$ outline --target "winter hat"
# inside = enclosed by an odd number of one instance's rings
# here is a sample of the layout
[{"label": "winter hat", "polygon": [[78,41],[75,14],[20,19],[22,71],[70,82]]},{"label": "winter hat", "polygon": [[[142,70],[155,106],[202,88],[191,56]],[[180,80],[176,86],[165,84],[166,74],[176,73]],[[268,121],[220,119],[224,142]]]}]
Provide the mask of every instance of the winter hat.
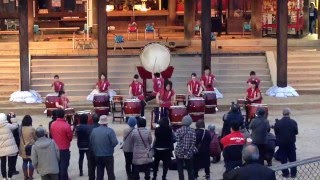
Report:
[{"label": "winter hat", "polygon": [[35,133],[38,138],[44,137],[46,133],[45,129],[41,126],[40,126],[36,129]]},{"label": "winter hat", "polygon": [[0,122],[4,122],[7,121],[7,115],[3,113],[0,113]]},{"label": "winter hat", "polygon": [[191,116],[189,115],[187,115],[183,117],[182,121],[182,125],[186,126],[190,126],[192,123],[193,122]]},{"label": "winter hat", "polygon": [[135,117],[131,116],[132,117],[129,117],[127,124],[131,127],[132,127],[136,126],[137,122],[137,119]]},{"label": "winter hat", "polygon": [[266,112],[265,112],[264,108],[258,108],[256,112],[258,116],[264,116]]},{"label": "winter hat", "polygon": [[214,124],[210,124],[209,126],[208,124],[208,130],[211,132],[215,132],[215,128],[216,128]]}]

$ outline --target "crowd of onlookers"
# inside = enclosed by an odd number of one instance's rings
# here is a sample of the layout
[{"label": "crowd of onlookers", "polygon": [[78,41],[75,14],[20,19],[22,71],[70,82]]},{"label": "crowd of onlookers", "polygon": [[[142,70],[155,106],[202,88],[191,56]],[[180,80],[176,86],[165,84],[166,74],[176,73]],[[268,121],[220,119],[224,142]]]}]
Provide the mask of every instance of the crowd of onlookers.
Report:
[{"label": "crowd of onlookers", "polygon": [[[298,132],[297,123],[290,118],[290,108],[283,109],[283,117],[271,126],[266,117],[265,109],[258,109],[256,117],[249,122],[245,122],[238,105],[232,104],[230,110],[223,118],[223,126],[221,134],[216,133],[215,126],[211,124],[206,128],[205,121],[199,121],[195,123],[195,129],[191,127],[193,121],[190,116],[184,116],[181,127],[172,129],[168,118],[161,119],[153,135],[151,130],[146,127],[146,119],[138,117],[130,117],[127,121],[127,126],[123,131],[123,137],[120,144],[114,130],[108,126],[108,117],[104,115],[100,116],[96,114],[93,115],[93,124],[88,126],[88,114],[80,115],[80,122],[73,131],[70,125],[65,119],[64,110],[54,110],[52,119],[49,123],[49,132],[42,125],[35,129],[32,125],[32,118],[28,115],[24,116],[19,126],[16,121],[13,113],[7,115],[0,113],[0,140],[1,172],[4,179],[11,179],[13,175],[20,173],[15,170],[18,154],[23,160],[22,168],[24,179],[32,179],[35,168],[43,180],[69,180],[68,171],[70,159],[70,145],[76,133],[79,152],[79,175],[83,177],[83,160],[86,155],[89,180],[103,180],[105,169],[109,180],[117,179],[114,172],[115,160],[113,156],[115,148],[118,144],[123,151],[125,159],[125,168],[128,179],[139,180],[139,175],[142,171],[146,180],[167,179],[168,170],[177,170],[180,180],[184,180],[184,170],[186,170],[189,180],[198,178],[200,169],[204,169],[206,179],[210,179],[210,165],[223,159],[225,167],[223,178],[227,180],[236,179],[263,179],[270,180],[275,179],[275,172],[263,164],[266,160],[268,166],[272,166],[273,157],[283,163],[296,161],[295,143]],[[284,177],[296,177],[297,173],[296,167],[282,171]],[[163,162],[162,178],[158,176],[160,160]],[[272,127],[275,134],[270,133]],[[275,153],[276,146],[280,147]]]}]

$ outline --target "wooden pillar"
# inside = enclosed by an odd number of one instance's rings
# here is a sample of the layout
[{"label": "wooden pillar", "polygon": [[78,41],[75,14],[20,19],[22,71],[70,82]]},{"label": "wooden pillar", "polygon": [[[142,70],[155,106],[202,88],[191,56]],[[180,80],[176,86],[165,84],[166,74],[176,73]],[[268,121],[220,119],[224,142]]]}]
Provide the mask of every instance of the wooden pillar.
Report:
[{"label": "wooden pillar", "polygon": [[195,17],[195,1],[193,0],[185,0],[184,3],[184,36],[185,40],[191,40],[194,35]]},{"label": "wooden pillar", "polygon": [[252,11],[251,18],[251,23],[252,31],[251,33],[254,38],[261,38],[262,36],[262,8],[263,0],[252,0],[251,3],[251,13]]},{"label": "wooden pillar", "polygon": [[169,11],[168,19],[168,23],[166,24],[173,26],[171,25],[175,25],[176,17],[177,16],[176,9],[176,0],[169,0],[168,5],[168,13]]},{"label": "wooden pillar", "polygon": [[201,71],[203,72],[205,67],[210,67],[211,69],[211,1],[207,0],[201,0],[202,2],[202,7],[201,12],[202,10],[201,20],[201,24],[202,38],[201,36],[202,42],[202,56]]},{"label": "wooden pillar", "polygon": [[309,33],[309,0],[304,0],[303,9],[303,17],[304,21],[303,34],[306,35]]},{"label": "wooden pillar", "polygon": [[92,22],[93,20],[92,25],[92,32],[94,37],[97,38],[98,36],[98,0],[92,0]]},{"label": "wooden pillar", "polygon": [[29,40],[32,40],[33,42],[33,37],[34,35],[33,30],[34,26],[33,28],[34,24],[33,9],[33,2],[35,1],[31,0],[28,0],[28,30]]},{"label": "wooden pillar", "polygon": [[20,65],[20,74],[21,90],[24,91],[29,91],[30,79],[29,60],[29,47],[28,28],[28,1],[24,0],[19,0],[19,17],[20,21],[19,28],[19,37]]},{"label": "wooden pillar", "polygon": [[277,86],[280,87],[287,87],[287,53],[288,49],[287,44],[288,39],[287,35],[288,29],[288,4],[287,6],[288,0],[277,0],[277,25],[278,23],[277,30]]},{"label": "wooden pillar", "polygon": [[98,46],[98,70],[99,74],[104,73],[107,75],[107,28],[106,1],[102,0],[99,0],[98,3]]}]

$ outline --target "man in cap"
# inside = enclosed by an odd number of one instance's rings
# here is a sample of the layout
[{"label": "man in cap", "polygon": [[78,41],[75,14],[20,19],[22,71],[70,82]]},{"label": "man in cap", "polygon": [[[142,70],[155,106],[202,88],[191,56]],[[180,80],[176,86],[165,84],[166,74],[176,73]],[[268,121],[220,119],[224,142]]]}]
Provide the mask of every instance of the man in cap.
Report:
[{"label": "man in cap", "polygon": [[264,109],[262,108],[258,108],[257,111],[257,117],[252,120],[248,128],[252,130],[251,137],[252,135],[252,143],[256,145],[259,150],[260,156],[259,160],[261,164],[264,164],[264,156],[265,158],[267,140],[268,130],[270,129],[270,125],[268,120],[267,120],[265,115],[266,113]]},{"label": "man in cap", "polygon": [[45,129],[41,126],[37,128],[35,133],[38,139],[36,141],[32,148],[32,152],[31,156],[34,167],[37,169],[38,173],[41,177],[43,179],[58,180],[59,178],[59,151],[58,147],[55,142],[51,139],[46,137],[46,133]]},{"label": "man in cap", "polygon": [[[280,158],[281,163],[284,164],[288,162],[286,161],[292,162],[296,161],[296,148],[295,144],[296,140],[296,136],[298,133],[298,126],[295,120],[291,119],[290,116],[291,112],[289,108],[285,108],[283,111],[283,118],[275,123],[274,129],[276,137],[277,142],[279,146]],[[291,177],[295,178],[297,173],[297,169],[298,168],[294,167],[290,169]],[[286,169],[282,171],[284,177],[289,177],[289,171],[290,170]]]},{"label": "man in cap", "polygon": [[104,178],[104,169],[108,170],[107,171],[108,177],[109,180],[115,180],[114,167],[114,159],[113,155],[115,146],[118,144],[118,139],[117,141],[116,135],[113,129],[109,127],[108,126],[108,118],[106,115],[102,115],[101,117],[100,115],[99,122],[100,126],[96,128],[94,128],[91,134],[90,139],[90,147],[92,150],[96,158],[97,172],[97,180],[103,180]]},{"label": "man in cap", "polygon": [[196,141],[196,137],[195,130],[190,127],[192,123],[192,118],[188,115],[183,118],[182,123],[182,127],[176,131],[176,137],[177,145],[175,150],[175,154],[177,159],[177,164],[179,176],[179,180],[184,180],[183,165],[184,164],[185,164],[187,169],[188,175],[188,179],[190,180],[194,178],[193,157],[193,156],[197,150],[195,146]]}]

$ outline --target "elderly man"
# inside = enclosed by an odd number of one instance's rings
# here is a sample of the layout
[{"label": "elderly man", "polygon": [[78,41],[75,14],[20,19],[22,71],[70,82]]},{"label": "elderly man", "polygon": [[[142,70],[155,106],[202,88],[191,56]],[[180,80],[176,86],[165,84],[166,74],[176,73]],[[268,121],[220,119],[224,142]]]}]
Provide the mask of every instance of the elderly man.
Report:
[{"label": "elderly man", "polygon": [[226,180],[257,180],[255,179],[264,180],[276,180],[275,176],[275,172],[267,167],[264,166],[259,163],[259,152],[258,148],[254,145],[249,145],[243,148],[242,155],[244,161],[244,165],[240,168],[236,168],[224,174],[223,179]]},{"label": "elderly man", "polygon": [[264,156],[265,158],[267,140],[268,130],[270,129],[270,125],[268,120],[266,119],[265,115],[266,113],[264,109],[260,108],[258,108],[257,113],[258,117],[254,118],[250,124],[248,128],[252,130],[252,135],[251,133],[252,139],[252,143],[256,145],[259,150],[260,156],[260,160],[259,160],[261,164],[264,164]]},{"label": "elderly man", "polygon": [[108,126],[108,118],[106,115],[102,115],[101,117],[100,115],[99,122],[100,126],[96,128],[94,128],[90,136],[90,147],[92,150],[96,158],[97,172],[97,180],[103,180],[104,178],[104,169],[106,168],[108,176],[108,180],[115,180],[114,167],[114,159],[113,155],[115,146],[118,144],[118,139],[117,141],[116,135],[113,129],[109,127]]},{"label": "elderly man", "polygon": [[[288,162],[286,161],[292,162],[296,161],[296,148],[295,144],[296,140],[296,136],[298,133],[298,126],[295,120],[291,119],[290,116],[291,112],[289,108],[285,108],[283,111],[283,118],[275,123],[274,129],[276,137],[277,142],[279,146],[279,154],[281,163],[284,164]],[[298,168],[294,167],[290,169],[291,177],[295,178],[297,173],[297,169]],[[283,175],[283,177],[289,177],[289,171],[290,170],[286,169],[282,171]]]}]

